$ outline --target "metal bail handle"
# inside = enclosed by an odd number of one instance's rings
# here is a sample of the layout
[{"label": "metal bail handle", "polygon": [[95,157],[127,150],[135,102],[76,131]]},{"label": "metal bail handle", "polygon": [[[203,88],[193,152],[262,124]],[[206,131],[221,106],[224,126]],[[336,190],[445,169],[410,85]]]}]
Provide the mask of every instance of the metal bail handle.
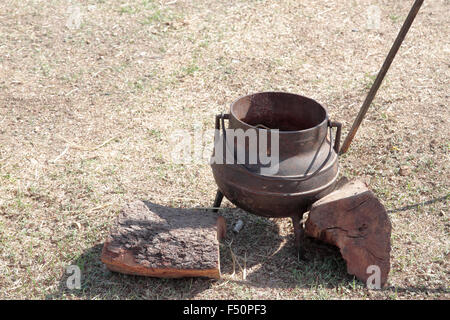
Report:
[{"label": "metal bail handle", "polygon": [[[336,134],[333,148],[337,154],[339,150],[340,145],[341,131],[342,125],[340,122],[328,120],[327,127],[329,127],[330,133],[330,146],[328,154],[324,161],[315,172],[310,175],[306,177],[296,178],[286,178],[287,180],[304,181],[308,180],[318,174],[328,161],[332,154],[331,149],[331,145],[333,144],[332,129],[334,127],[336,127]],[[228,146],[226,138],[226,134],[224,121],[225,119],[229,120],[231,115],[222,113],[217,115],[216,114],[215,123],[215,128],[219,130],[222,126],[222,132],[224,140],[225,147],[227,148]],[[317,151],[319,151],[326,139],[326,135],[325,135],[320,146]],[[233,151],[235,163],[239,165],[237,162],[236,156]],[[313,167],[312,166],[315,160],[315,156],[314,158],[309,167]],[[248,170],[244,165],[240,164],[243,167]]]},{"label": "metal bail handle", "polygon": [[336,127],[336,131],[334,147],[333,147],[336,153],[338,153],[339,152],[341,135],[342,124],[340,122],[334,121],[329,121],[329,124],[330,128]]},{"label": "metal bail handle", "polygon": [[[335,151],[339,149],[341,130],[342,125],[338,122],[328,120],[327,126],[329,127],[330,146],[327,157],[326,158],[320,166],[310,175],[305,177],[299,178],[294,178],[291,180],[304,181],[309,180],[318,174],[326,164],[329,160],[332,154],[332,149],[331,145],[333,144],[332,130],[333,126],[337,128],[336,135],[335,143],[333,148]],[[317,155],[326,139],[326,133],[317,151],[316,155]],[[309,167],[310,168],[311,168],[315,161],[316,157],[315,155]],[[309,169],[304,173],[308,173]]]}]

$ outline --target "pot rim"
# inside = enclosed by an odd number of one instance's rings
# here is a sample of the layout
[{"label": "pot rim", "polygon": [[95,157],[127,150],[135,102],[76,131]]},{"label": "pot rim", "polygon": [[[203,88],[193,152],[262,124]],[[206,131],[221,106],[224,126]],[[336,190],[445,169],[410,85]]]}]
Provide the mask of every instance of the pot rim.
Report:
[{"label": "pot rim", "polygon": [[289,95],[298,96],[302,98],[307,99],[312,101],[321,107],[325,112],[325,119],[321,122],[315,126],[307,129],[299,130],[293,130],[283,131],[279,130],[279,134],[291,134],[295,133],[306,132],[315,130],[320,127],[322,127],[326,122],[328,126],[329,118],[328,109],[315,100],[311,98],[304,96],[298,94],[280,91],[265,91],[263,92],[258,92],[251,94],[244,95],[238,98],[231,103],[230,108],[230,113],[233,117],[235,119],[239,122],[251,128],[258,130],[266,130],[268,131],[276,129],[271,129],[259,128],[255,126],[249,124],[243,121],[237,117],[233,110],[233,106],[242,99],[253,96],[261,94],[282,94]]}]

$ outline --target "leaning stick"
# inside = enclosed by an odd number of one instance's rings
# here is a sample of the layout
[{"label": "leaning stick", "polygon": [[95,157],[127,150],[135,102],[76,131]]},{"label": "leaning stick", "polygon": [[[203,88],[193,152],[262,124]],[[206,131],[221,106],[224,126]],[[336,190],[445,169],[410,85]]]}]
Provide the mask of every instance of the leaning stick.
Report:
[{"label": "leaning stick", "polygon": [[370,90],[354,122],[339,152],[341,154],[346,153],[360,125],[364,118],[366,113],[372,102],[388,70],[393,60],[405,37],[417,14],[424,0],[416,0],[412,7],[391,48]]}]

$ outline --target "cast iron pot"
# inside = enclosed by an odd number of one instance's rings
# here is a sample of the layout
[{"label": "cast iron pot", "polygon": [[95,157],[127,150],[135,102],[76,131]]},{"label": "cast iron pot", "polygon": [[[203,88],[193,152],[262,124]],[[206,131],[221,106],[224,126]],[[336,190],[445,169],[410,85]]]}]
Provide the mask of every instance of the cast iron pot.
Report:
[{"label": "cast iron pot", "polygon": [[[214,177],[219,189],[214,206],[219,207],[223,195],[239,208],[260,216],[271,217],[301,217],[308,206],[333,190],[339,173],[338,158],[341,124],[329,120],[327,110],[316,101],[300,95],[281,92],[263,92],[242,97],[232,103],[229,114],[216,115],[216,129],[220,129],[222,142],[225,147],[222,164],[211,162]],[[256,130],[259,146],[260,131],[265,129],[267,136],[267,154],[272,155],[271,135],[274,129],[279,129],[279,170],[271,174],[263,173],[264,165],[259,162],[227,163],[225,158],[226,148],[237,150],[237,139],[227,139],[224,120],[228,120],[228,129]],[[336,136],[333,146],[332,127],[337,127]],[[213,159],[216,152],[214,149]],[[247,154],[245,160],[249,159]]]}]

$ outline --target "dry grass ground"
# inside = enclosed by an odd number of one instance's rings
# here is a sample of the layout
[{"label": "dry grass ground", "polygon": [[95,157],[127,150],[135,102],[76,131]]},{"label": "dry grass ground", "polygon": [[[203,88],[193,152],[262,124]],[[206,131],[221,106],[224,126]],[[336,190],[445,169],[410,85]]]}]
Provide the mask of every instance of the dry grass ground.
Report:
[{"label": "dry grass ground", "polygon": [[[118,211],[125,202],[141,198],[169,206],[184,207],[210,207],[215,194],[215,184],[208,164],[174,164],[170,155],[173,145],[171,135],[176,129],[214,128],[214,114],[226,110],[231,102],[241,95],[268,90],[289,91],[316,99],[328,108],[332,118],[343,123],[345,136],[413,1],[364,0],[360,1],[215,1],[87,0],[81,1],[7,0],[0,2],[0,298],[122,299],[322,299],[445,299],[449,298],[449,111],[449,0],[426,1],[414,23],[349,151],[340,161],[343,175],[365,179],[388,209],[392,224],[392,266],[388,289],[369,292],[362,283],[345,273],[345,264],[335,249],[310,241],[306,248],[308,261],[298,261],[293,253],[293,236],[289,220],[265,219],[250,215],[225,202],[223,212],[230,227],[239,217],[245,221],[245,228],[237,235],[230,234],[221,248],[223,279],[219,281],[199,279],[163,280],[121,275],[108,272],[99,261],[101,246]],[[83,274],[81,290],[67,290],[65,268],[72,264],[80,265]],[[380,30],[367,30],[367,7],[374,4],[381,8]],[[81,9],[81,26],[73,29],[66,26],[74,5]],[[246,259],[246,278],[238,266],[233,275],[231,249],[243,268]]]}]

